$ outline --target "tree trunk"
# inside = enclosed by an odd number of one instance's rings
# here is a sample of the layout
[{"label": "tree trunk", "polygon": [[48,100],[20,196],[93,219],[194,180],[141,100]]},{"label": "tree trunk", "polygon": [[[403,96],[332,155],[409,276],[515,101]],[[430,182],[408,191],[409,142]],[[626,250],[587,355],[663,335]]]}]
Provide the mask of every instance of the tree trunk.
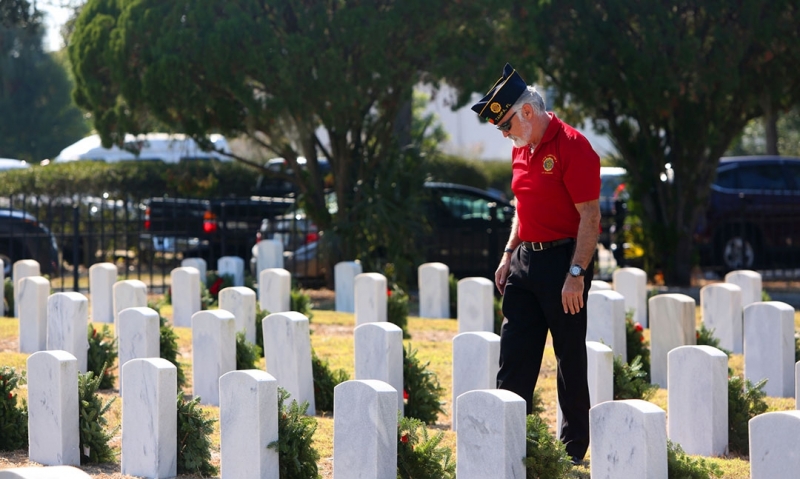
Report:
[{"label": "tree trunk", "polygon": [[766,154],[771,155],[778,155],[778,136],[777,125],[778,117],[777,110],[773,104],[771,94],[766,92],[761,102],[761,105],[764,112],[763,120],[764,122],[766,149]]}]

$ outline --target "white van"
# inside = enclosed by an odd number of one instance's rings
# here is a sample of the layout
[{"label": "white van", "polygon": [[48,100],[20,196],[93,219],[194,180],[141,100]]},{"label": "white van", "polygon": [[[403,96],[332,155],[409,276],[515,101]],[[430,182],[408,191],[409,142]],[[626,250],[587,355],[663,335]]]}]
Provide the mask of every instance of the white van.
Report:
[{"label": "white van", "polygon": [[[182,134],[151,133],[144,135],[126,135],[125,144],[140,150],[138,156],[127,149],[121,149],[115,145],[108,149],[102,147],[100,138],[97,134],[86,137],[62,150],[54,160],[56,162],[64,162],[86,160],[113,162],[132,160],[158,160],[168,163],[176,163],[182,160],[201,159],[216,159],[222,161],[229,161],[230,157],[214,151],[207,152],[200,149],[194,140]],[[213,134],[208,138],[218,150],[229,153],[230,149],[224,135]]]}]

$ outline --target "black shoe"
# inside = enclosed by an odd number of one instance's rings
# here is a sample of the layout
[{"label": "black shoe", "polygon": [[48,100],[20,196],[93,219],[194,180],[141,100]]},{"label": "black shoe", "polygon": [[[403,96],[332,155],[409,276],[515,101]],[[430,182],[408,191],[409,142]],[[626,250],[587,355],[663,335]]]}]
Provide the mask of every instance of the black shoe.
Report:
[{"label": "black shoe", "polygon": [[580,458],[576,456],[572,456],[571,455],[570,460],[573,466],[578,466],[583,464],[583,460]]}]

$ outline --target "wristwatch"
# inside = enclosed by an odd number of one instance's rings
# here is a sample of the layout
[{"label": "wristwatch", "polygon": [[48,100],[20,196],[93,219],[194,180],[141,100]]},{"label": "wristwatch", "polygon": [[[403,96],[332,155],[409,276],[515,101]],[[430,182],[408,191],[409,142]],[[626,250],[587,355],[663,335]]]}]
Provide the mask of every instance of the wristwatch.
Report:
[{"label": "wristwatch", "polygon": [[586,270],[579,265],[577,264],[573,264],[569,269],[569,274],[574,277],[584,276],[586,272]]}]

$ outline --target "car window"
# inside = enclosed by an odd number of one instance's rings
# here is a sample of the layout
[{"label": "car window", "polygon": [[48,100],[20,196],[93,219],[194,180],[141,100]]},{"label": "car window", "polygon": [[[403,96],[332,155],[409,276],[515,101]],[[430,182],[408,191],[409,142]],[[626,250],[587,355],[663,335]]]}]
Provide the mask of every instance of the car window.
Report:
[{"label": "car window", "polygon": [[737,169],[726,169],[728,170],[719,171],[716,179],[714,183],[721,188],[732,189],[736,188]]},{"label": "car window", "polygon": [[787,168],[787,177],[792,181],[793,179],[793,190],[800,190],[800,164],[791,163],[783,165]]},{"label": "car window", "polygon": [[[476,219],[482,219],[486,221],[490,221],[491,217],[490,213],[489,200],[483,198],[461,193],[443,193],[440,197],[441,201],[452,216],[463,220]],[[497,208],[497,215],[499,220],[503,221],[503,213],[501,208]]]},{"label": "car window", "polygon": [[779,190],[790,189],[779,164],[774,164],[753,165],[749,165],[739,168],[739,187],[746,190]]},{"label": "car window", "polygon": [[601,188],[600,197],[613,197],[616,189],[623,181],[623,175],[601,175]]}]

